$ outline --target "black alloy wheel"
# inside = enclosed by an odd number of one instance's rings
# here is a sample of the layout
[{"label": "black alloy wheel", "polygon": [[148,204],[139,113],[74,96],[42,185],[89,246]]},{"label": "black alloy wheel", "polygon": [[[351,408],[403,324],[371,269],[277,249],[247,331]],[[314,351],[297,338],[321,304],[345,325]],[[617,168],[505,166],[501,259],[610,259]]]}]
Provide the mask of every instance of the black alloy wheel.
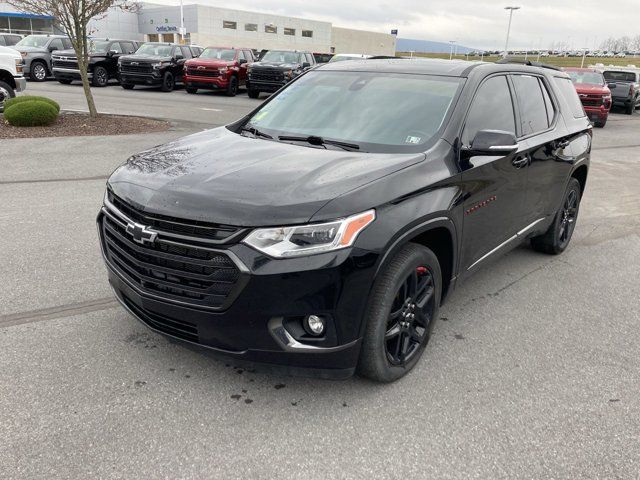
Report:
[{"label": "black alloy wheel", "polygon": [[0,80],[0,113],[4,112],[4,106],[6,101],[10,99],[15,97],[15,92],[11,86],[4,82]]},{"label": "black alloy wheel", "polygon": [[237,77],[233,76],[232,76],[230,80],[226,91],[226,95],[232,97],[236,96],[236,95],[238,91],[238,81]]},{"label": "black alloy wheel", "polygon": [[432,272],[425,266],[416,266],[414,271],[408,275],[396,294],[392,308],[388,318],[385,336],[385,347],[387,358],[392,365],[405,366],[419,350],[421,345],[427,338],[431,321],[433,317],[434,306],[435,286]]},{"label": "black alloy wheel", "polygon": [[104,87],[108,85],[109,77],[108,73],[105,67],[101,66],[96,66],[93,71],[92,84],[97,87]]},{"label": "black alloy wheel", "polygon": [[561,217],[559,233],[559,241],[561,245],[567,245],[571,238],[576,224],[578,210],[579,200],[578,198],[579,194],[577,190],[571,189],[566,197],[561,213]]},{"label": "black alloy wheel", "polygon": [[175,85],[174,75],[170,72],[166,72],[164,75],[162,84],[161,89],[164,92],[170,92],[174,89]]}]

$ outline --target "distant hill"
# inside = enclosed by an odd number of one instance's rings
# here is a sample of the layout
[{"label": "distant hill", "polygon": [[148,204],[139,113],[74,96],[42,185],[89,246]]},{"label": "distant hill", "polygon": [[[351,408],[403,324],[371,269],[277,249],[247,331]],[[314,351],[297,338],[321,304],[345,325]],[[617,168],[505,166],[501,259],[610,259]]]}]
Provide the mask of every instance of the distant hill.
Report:
[{"label": "distant hill", "polygon": [[[396,45],[396,51],[401,52],[415,51],[421,53],[449,53],[451,48],[450,43],[423,40],[403,39],[398,37]],[[474,49],[458,45],[456,50],[460,54],[464,54],[473,51]]]}]

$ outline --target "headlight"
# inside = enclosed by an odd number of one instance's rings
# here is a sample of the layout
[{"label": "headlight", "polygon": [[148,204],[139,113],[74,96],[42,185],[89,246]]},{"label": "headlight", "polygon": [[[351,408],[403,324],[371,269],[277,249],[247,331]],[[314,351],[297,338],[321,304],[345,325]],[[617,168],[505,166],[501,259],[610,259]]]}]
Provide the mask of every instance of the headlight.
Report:
[{"label": "headlight", "polygon": [[21,59],[17,59],[17,58],[15,59],[16,73],[18,73],[19,74],[23,72],[24,61]]},{"label": "headlight", "polygon": [[229,67],[219,67],[218,69],[219,73],[226,73],[228,71]]},{"label": "headlight", "polygon": [[245,244],[272,257],[281,258],[315,254],[350,247],[356,239],[359,233],[375,220],[375,210],[371,210],[332,222],[320,224],[314,224],[286,227],[256,229],[243,240]]},{"label": "headlight", "polygon": [[289,70],[284,72],[285,77],[291,79],[293,75],[293,71],[291,70]]},{"label": "headlight", "polygon": [[28,55],[28,53],[26,52],[20,52],[21,56],[24,58],[26,58]]},{"label": "headlight", "polygon": [[152,68],[157,69],[159,69],[170,64],[170,62],[159,62],[151,64]]}]

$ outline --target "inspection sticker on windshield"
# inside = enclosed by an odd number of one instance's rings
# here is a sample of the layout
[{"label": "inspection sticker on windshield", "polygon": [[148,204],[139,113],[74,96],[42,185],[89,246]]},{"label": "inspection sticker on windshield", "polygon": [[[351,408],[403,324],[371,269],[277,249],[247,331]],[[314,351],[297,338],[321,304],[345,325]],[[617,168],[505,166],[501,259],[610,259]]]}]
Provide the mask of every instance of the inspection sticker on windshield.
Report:
[{"label": "inspection sticker on windshield", "polygon": [[421,137],[408,135],[410,136],[406,136],[405,143],[414,144],[419,144],[421,140]]}]

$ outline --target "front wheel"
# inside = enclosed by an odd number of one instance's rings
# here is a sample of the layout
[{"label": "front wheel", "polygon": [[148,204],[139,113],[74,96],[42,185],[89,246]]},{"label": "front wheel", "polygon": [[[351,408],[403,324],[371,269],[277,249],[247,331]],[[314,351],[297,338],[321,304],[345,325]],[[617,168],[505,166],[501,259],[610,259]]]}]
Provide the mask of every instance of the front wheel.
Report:
[{"label": "front wheel", "polygon": [[30,78],[31,80],[39,82],[45,81],[48,75],[48,71],[46,65],[41,61],[34,61],[31,63]]},{"label": "front wheel", "polygon": [[92,81],[91,82],[93,86],[98,87],[105,87],[108,85],[109,77],[108,72],[105,67],[99,65],[94,68],[93,73]]},{"label": "front wheel", "polygon": [[430,338],[434,323],[437,317],[442,289],[441,269],[437,257],[430,249],[416,244],[408,244],[394,256],[375,281],[365,315],[366,326],[357,371],[359,375],[380,382],[392,382],[402,377],[414,367],[420,358]]},{"label": "front wheel", "polygon": [[11,86],[4,82],[0,80],[0,113],[4,111],[4,107],[5,101],[15,97],[15,91]]},{"label": "front wheel", "polygon": [[635,111],[635,107],[634,103],[629,103],[627,106],[626,104],[625,113],[629,115],[633,115],[634,111]]},{"label": "front wheel", "polygon": [[174,89],[175,85],[174,75],[170,72],[166,72],[164,75],[163,80],[161,87],[162,92],[170,92]]},{"label": "front wheel", "polygon": [[198,90],[198,88],[187,86],[186,85],[185,89],[187,93],[192,94],[196,94]]},{"label": "front wheel", "polygon": [[72,80],[70,79],[58,79],[58,82],[65,85],[68,85],[72,83]]},{"label": "front wheel", "polygon": [[259,90],[256,90],[249,88],[247,92],[249,98],[255,99],[259,98],[260,92]]},{"label": "front wheel", "polygon": [[566,249],[572,237],[576,225],[581,197],[581,186],[577,179],[572,177],[570,180],[566,190],[561,208],[557,212],[553,222],[545,234],[531,239],[531,244],[534,249],[541,252],[551,254],[560,254]]},{"label": "front wheel", "polygon": [[606,118],[603,120],[595,121],[594,124],[594,126],[598,128],[602,128],[606,125],[607,121],[607,118]]},{"label": "front wheel", "polygon": [[131,84],[123,83],[121,83],[121,87],[126,90],[133,90],[135,85]]}]

